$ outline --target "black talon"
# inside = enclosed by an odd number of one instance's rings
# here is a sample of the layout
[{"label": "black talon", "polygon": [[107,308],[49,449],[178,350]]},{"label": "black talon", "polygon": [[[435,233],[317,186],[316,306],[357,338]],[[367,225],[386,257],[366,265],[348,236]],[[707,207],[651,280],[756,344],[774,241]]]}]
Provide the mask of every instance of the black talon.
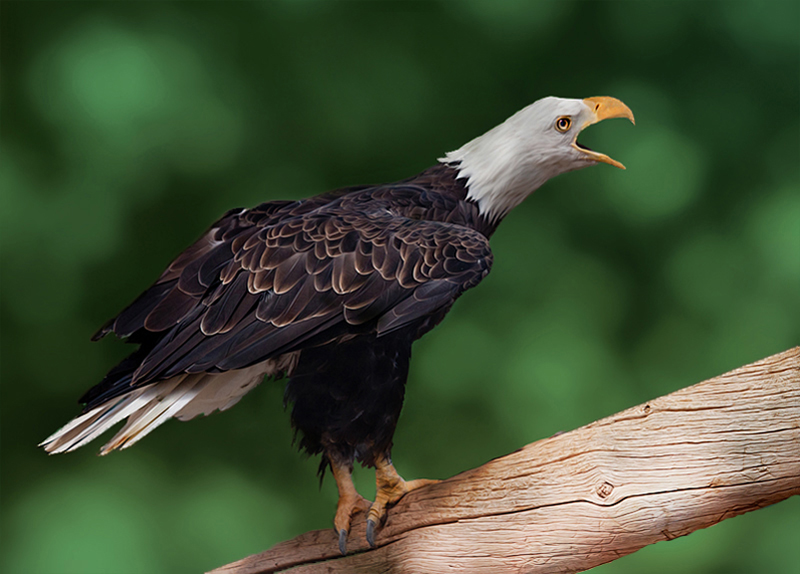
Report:
[{"label": "black talon", "polygon": [[375,548],[375,529],[376,523],[372,519],[368,519],[366,523],[366,538],[368,543],[371,548]]},{"label": "black talon", "polygon": [[338,543],[340,552],[343,556],[346,555],[346,546],[347,532],[344,528],[339,531],[339,539]]}]

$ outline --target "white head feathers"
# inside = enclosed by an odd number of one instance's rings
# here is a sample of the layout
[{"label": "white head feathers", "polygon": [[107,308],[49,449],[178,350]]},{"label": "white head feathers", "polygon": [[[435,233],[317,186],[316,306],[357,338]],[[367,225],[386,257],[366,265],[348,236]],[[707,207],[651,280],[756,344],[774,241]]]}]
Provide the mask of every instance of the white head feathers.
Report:
[{"label": "white head feathers", "polygon": [[588,98],[584,100],[547,97],[524,108],[499,125],[456,150],[448,153],[438,161],[448,164],[456,164],[459,171],[458,178],[467,178],[468,198],[477,202],[481,213],[492,221],[504,216],[549,179],[557,175],[603,162],[622,167],[619,162],[576,144],[577,135],[584,127],[610,117],[627,117],[633,122],[633,115],[627,107],[618,100],[606,97]]}]

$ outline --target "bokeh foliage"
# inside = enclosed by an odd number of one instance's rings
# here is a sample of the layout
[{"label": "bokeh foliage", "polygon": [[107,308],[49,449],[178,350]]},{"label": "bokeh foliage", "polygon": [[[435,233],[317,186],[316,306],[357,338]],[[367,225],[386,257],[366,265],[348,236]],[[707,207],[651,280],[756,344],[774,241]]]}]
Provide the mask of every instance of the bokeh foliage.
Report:
[{"label": "bokeh foliage", "polygon": [[[78,412],[75,399],[128,350],[119,342],[88,343],[89,335],[146,287],[168,261],[226,209],[275,199],[303,197],[344,185],[395,180],[411,175],[539,97],[613,95],[631,105],[638,125],[610,121],[586,131],[581,141],[626,163],[627,172],[600,166],[551,181],[506,220],[494,238],[495,268],[482,285],[462,298],[444,324],[416,345],[405,409],[396,438],[395,463],[406,477],[452,475],[542,437],[574,427],[798,344],[800,337],[800,14],[797,2],[438,2],[434,3],[222,2],[141,3],[3,2],[1,23],[2,148],[0,152],[0,230],[2,234],[2,571],[15,573],[198,572],[255,552],[306,530],[328,527],[336,503],[333,483],[316,488],[315,463],[295,453],[279,382],[261,385],[231,411],[183,424],[172,421],[132,450],[97,459],[97,443],[67,456],[47,457],[34,445]],[[598,568],[599,572],[790,573],[800,564],[800,502],[796,498]],[[357,486],[369,497],[374,491],[371,472],[359,472]]]}]

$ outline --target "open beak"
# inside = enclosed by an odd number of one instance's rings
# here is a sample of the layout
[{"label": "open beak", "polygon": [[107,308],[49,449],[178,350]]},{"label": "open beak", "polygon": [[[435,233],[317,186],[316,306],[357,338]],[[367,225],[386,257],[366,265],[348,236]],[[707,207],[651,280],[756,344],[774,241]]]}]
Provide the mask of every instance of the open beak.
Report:
[{"label": "open beak", "polygon": [[[634,117],[632,112],[624,103],[617,99],[605,96],[593,97],[582,100],[591,111],[588,119],[581,128],[581,131],[588,126],[599,122],[606,119],[617,118],[627,118],[635,125]],[[574,148],[585,154],[594,161],[606,163],[625,170],[624,165],[604,154],[597,152],[579,144],[576,139],[572,144]]]}]

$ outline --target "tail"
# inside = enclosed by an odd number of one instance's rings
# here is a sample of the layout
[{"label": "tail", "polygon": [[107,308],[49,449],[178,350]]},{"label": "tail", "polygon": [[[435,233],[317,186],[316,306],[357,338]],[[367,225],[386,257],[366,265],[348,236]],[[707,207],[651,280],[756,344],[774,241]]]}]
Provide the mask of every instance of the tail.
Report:
[{"label": "tail", "polygon": [[92,408],[74,419],[45,440],[40,445],[50,454],[70,452],[90,442],[127,417],[127,422],[115,436],[101,448],[100,454],[104,455],[116,449],[122,449],[130,447],[172,417],[187,421],[201,414],[209,415],[216,410],[225,410],[236,404],[244,395],[261,382],[265,373],[264,364],[247,368],[218,374],[182,374],[173,378],[134,389],[120,396],[116,396]]}]

